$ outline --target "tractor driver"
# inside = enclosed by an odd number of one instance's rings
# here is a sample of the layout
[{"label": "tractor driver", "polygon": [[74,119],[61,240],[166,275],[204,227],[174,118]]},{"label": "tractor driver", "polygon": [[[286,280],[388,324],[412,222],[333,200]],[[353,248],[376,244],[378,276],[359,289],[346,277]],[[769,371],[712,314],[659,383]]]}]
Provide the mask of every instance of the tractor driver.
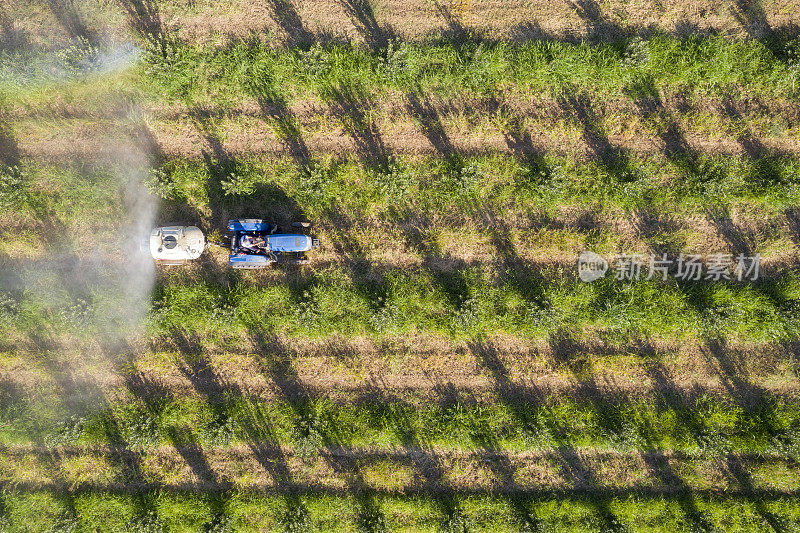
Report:
[{"label": "tractor driver", "polygon": [[264,237],[257,236],[243,235],[240,239],[240,247],[244,249],[253,253],[257,253],[262,252],[266,244]]}]

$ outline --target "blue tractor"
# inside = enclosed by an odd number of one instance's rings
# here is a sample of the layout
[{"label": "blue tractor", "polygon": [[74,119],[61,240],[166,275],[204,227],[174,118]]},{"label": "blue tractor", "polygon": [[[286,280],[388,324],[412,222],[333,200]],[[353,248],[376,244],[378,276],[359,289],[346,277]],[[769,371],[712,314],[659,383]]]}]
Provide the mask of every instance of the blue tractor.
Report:
[{"label": "blue tractor", "polygon": [[319,247],[319,241],[301,232],[311,226],[306,222],[296,222],[291,225],[299,232],[295,233],[281,233],[277,225],[268,223],[260,219],[239,219],[229,221],[227,229],[230,234],[230,248],[229,265],[234,268],[241,269],[256,269],[265,268],[274,263],[296,264],[298,265],[307,263],[306,252]]}]

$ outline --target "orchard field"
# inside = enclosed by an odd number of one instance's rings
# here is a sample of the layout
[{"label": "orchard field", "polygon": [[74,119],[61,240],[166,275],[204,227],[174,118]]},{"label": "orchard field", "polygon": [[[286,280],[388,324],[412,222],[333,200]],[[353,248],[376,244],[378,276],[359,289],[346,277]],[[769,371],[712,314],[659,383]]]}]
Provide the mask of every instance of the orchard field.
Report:
[{"label": "orchard field", "polygon": [[[227,0],[9,0],[0,13],[0,532],[443,531],[800,532],[800,4],[794,0],[648,1],[606,0]],[[228,219],[310,220],[322,244],[305,265],[244,272],[228,268],[226,251],[214,246],[187,267],[155,267],[138,256],[138,239],[154,226],[176,223],[199,226],[213,243],[221,240]],[[759,254],[761,269],[757,280],[615,279],[613,272],[589,284],[579,279],[576,261],[584,249],[604,255]]]}]

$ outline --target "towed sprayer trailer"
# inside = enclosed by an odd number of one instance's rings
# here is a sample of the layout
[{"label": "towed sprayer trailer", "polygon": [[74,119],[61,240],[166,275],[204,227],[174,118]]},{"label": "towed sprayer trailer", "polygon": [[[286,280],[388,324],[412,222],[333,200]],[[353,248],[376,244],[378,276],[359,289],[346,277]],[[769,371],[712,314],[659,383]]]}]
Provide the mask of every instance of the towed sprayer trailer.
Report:
[{"label": "towed sprayer trailer", "polygon": [[146,246],[154,260],[158,263],[164,265],[181,265],[200,257],[205,248],[205,236],[197,226],[166,226],[153,229]]}]

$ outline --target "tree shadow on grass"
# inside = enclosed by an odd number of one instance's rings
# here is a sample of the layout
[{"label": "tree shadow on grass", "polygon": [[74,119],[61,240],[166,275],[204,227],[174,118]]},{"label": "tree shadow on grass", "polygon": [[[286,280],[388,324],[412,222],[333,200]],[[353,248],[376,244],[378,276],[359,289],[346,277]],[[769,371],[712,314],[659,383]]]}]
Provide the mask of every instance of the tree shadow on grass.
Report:
[{"label": "tree shadow on grass", "polygon": [[30,40],[27,31],[21,28],[15,27],[14,23],[5,12],[0,12],[0,50],[12,52],[23,49],[30,46]]},{"label": "tree shadow on grass", "polygon": [[461,14],[456,12],[451,8],[452,0],[432,0],[435,11],[444,21],[447,27],[441,34],[440,38],[462,44],[479,40],[479,38],[474,31],[468,29],[463,23]]},{"label": "tree shadow on grass", "polygon": [[699,172],[698,165],[698,152],[690,146],[678,121],[665,106],[652,75],[637,76],[623,91],[634,103],[648,125],[655,131],[662,141],[664,154],[678,168],[691,177],[697,176]]},{"label": "tree shadow on grass", "polygon": [[613,22],[610,18],[603,13],[600,4],[595,0],[569,0],[568,4],[580,18],[584,22],[586,33],[590,40],[594,42],[609,41],[618,41],[630,36],[630,31],[625,29],[617,23]]},{"label": "tree shadow on grass", "polygon": [[665,253],[668,257],[676,257],[683,251],[685,244],[685,239],[677,236],[682,228],[680,222],[668,214],[661,212],[657,209],[640,208],[633,212],[631,221],[639,236],[648,246],[657,259],[661,259]]},{"label": "tree shadow on grass", "polygon": [[773,29],[769,23],[760,0],[734,0],[729,7],[734,16],[751,38],[759,40],[769,40],[773,35]]},{"label": "tree shadow on grass", "polygon": [[428,140],[438,155],[446,159],[453,159],[456,155],[456,150],[449,138],[445,130],[438,112],[421,87],[417,86],[412,90],[406,93],[406,111],[418,123],[420,131]]},{"label": "tree shadow on grass", "polygon": [[[523,430],[531,434],[538,433],[538,422],[533,414],[536,406],[544,401],[544,394],[533,385],[522,390],[512,379],[495,346],[483,341],[471,341],[468,345],[470,352],[474,354],[482,367],[490,374],[493,389],[502,404],[511,410],[517,422],[521,424]],[[540,531],[543,526],[541,520],[531,510],[535,499],[524,495],[506,491],[504,493],[520,526],[526,531]],[[515,486],[515,469],[505,454],[499,454],[488,465],[498,481],[499,488]],[[473,437],[476,443],[487,452],[497,452],[503,449],[502,444],[494,433],[484,432]],[[524,401],[528,404],[524,407],[520,404]]]},{"label": "tree shadow on grass", "polygon": [[800,208],[786,208],[783,213],[787,223],[790,234],[790,237],[794,243],[800,245]]},{"label": "tree shadow on grass", "polygon": [[[178,367],[182,375],[191,382],[193,389],[203,397],[215,416],[210,423],[213,429],[229,427],[231,407],[228,399],[244,397],[237,385],[230,383],[216,372],[211,362],[207,357],[200,341],[189,333],[176,331],[173,336],[179,338],[179,342],[188,348],[180,350],[181,356]],[[189,465],[201,486],[208,485],[214,487],[214,495],[209,501],[213,514],[212,522],[220,522],[226,515],[226,506],[232,495],[233,484],[227,479],[218,475],[208,462],[205,451],[197,441],[195,430],[186,426],[170,426],[167,431],[167,437],[187,464]]]},{"label": "tree shadow on grass", "polygon": [[752,477],[743,464],[738,456],[729,453],[725,460],[725,468],[726,476],[732,481],[739,485],[742,492],[753,505],[756,511],[771,529],[776,533],[781,533],[791,531],[791,529],[787,528],[776,515],[769,510],[764,501],[756,496],[756,491],[752,481]]},{"label": "tree shadow on grass", "polygon": [[733,255],[734,259],[740,254],[747,256],[751,256],[755,253],[756,237],[752,232],[745,228],[734,222],[728,208],[723,205],[716,205],[711,204],[705,208],[706,218],[724,240],[728,246],[729,250]]},{"label": "tree shadow on grass", "polygon": [[747,183],[754,192],[762,192],[772,190],[777,186],[783,184],[782,171],[783,163],[792,157],[774,150],[769,149],[753,132],[749,125],[747,120],[739,110],[736,103],[729,94],[722,100],[722,113],[732,121],[734,131],[732,132],[747,157],[753,161],[753,170],[747,177]]},{"label": "tree shadow on grass", "polygon": [[163,46],[165,37],[164,30],[158,5],[157,0],[117,0],[117,3],[122,7],[126,14],[130,25],[138,34],[147,40],[153,42],[158,43]]},{"label": "tree shadow on grass", "polygon": [[486,208],[482,209],[478,207],[480,214],[490,238],[490,243],[497,254],[496,263],[500,266],[501,280],[509,285],[528,302],[543,307],[548,306],[548,300],[546,294],[546,282],[540,270],[519,254],[513,240],[512,229],[505,221],[497,218],[493,210]]},{"label": "tree shadow on grass", "polygon": [[380,525],[385,523],[380,507],[375,500],[372,490],[367,487],[357,461],[334,452],[334,448],[343,444],[336,438],[338,427],[325,427],[316,408],[320,398],[317,393],[303,384],[293,366],[291,353],[278,339],[266,337],[258,332],[250,332],[251,340],[258,349],[260,366],[262,374],[276,385],[282,399],[293,409],[295,417],[294,435],[296,442],[295,448],[302,454],[319,454],[337,474],[344,475],[348,491],[356,497],[357,507],[357,520],[368,531],[381,531]]},{"label": "tree shadow on grass", "polygon": [[715,366],[724,387],[741,408],[745,419],[752,428],[753,433],[760,433],[771,441],[780,431],[780,418],[776,410],[776,401],[773,395],[767,390],[750,382],[744,362],[722,340],[709,339],[701,350],[711,366]]},{"label": "tree shadow on grass", "polygon": [[46,5],[58,22],[65,30],[70,37],[84,40],[90,44],[96,44],[98,41],[98,37],[95,31],[89,28],[84,21],[82,16],[76,9],[75,4],[70,0],[47,0]]},{"label": "tree shadow on grass", "polygon": [[[396,436],[404,448],[411,451],[408,460],[415,473],[414,490],[422,492],[434,500],[441,517],[440,528],[446,531],[463,531],[468,520],[461,505],[459,494],[447,479],[445,468],[437,452],[417,430],[409,415],[413,408],[403,409],[405,402],[400,398],[395,397],[380,386],[373,386],[367,396],[373,403],[382,406],[398,406],[390,410],[384,409],[382,413],[384,420],[388,420]],[[452,397],[452,390],[438,386],[437,393],[440,405],[445,407],[453,401],[447,397]]]},{"label": "tree shadow on grass", "polygon": [[696,501],[691,489],[672,467],[669,457],[660,452],[650,452],[641,454],[652,476],[664,486],[675,491],[675,498],[685,518],[692,525],[692,531],[714,533],[716,529],[697,506]]},{"label": "tree shadow on grass", "polygon": [[306,27],[294,4],[291,0],[266,0],[267,6],[270,11],[270,15],[285,36],[285,41],[288,46],[308,46],[314,43],[317,39]]},{"label": "tree shadow on grass", "polygon": [[390,154],[383,141],[382,135],[369,112],[376,108],[369,94],[362,88],[357,86],[327,83],[321,91],[321,95],[331,108],[334,115],[338,117],[345,131],[352,139],[357,153],[361,158],[367,168],[373,168],[385,174],[389,171]]},{"label": "tree shadow on grass", "polygon": [[1,99],[0,101],[0,162],[7,167],[13,167],[19,165],[21,158],[20,150],[14,137],[12,119],[10,115],[10,111]]},{"label": "tree shadow on grass", "polygon": [[382,50],[386,48],[390,42],[396,38],[391,26],[379,24],[375,16],[370,0],[338,0],[342,7],[356,29],[362,37],[367,45],[373,50]]},{"label": "tree shadow on grass", "polygon": [[[502,404],[509,408],[517,421],[529,434],[536,435],[541,431],[541,423],[535,416],[535,406],[544,404],[545,398],[543,393],[534,389],[524,389],[512,380],[508,371],[495,347],[481,340],[474,340],[469,343],[470,351],[475,355],[483,369],[487,370],[495,393]],[[555,450],[562,476],[569,485],[580,490],[591,489],[598,486],[600,480],[580,456],[575,448],[564,438],[568,433],[566,427],[549,428],[550,435],[558,442]],[[595,513],[605,531],[625,531],[624,527],[610,508],[610,498],[598,495],[590,500]],[[583,392],[587,398],[602,398],[594,383],[585,386]],[[536,519],[524,508],[514,508],[524,522],[537,523]],[[523,398],[527,399],[527,406],[520,405]],[[510,501],[513,507],[519,502]]]},{"label": "tree shadow on grass", "polygon": [[616,183],[623,184],[637,179],[638,171],[634,166],[626,151],[612,145],[602,126],[602,117],[597,114],[591,100],[587,94],[579,93],[575,87],[565,87],[557,98],[557,102],[565,114],[572,117],[582,129],[582,136],[589,150],[589,156],[600,163]]},{"label": "tree shadow on grass", "polygon": [[311,160],[308,148],[303,138],[300,120],[289,108],[286,98],[282,91],[277,87],[272,73],[263,74],[259,76],[253,76],[247,85],[248,92],[254,96],[260,107],[262,114],[273,127],[278,138],[282,143],[294,161],[297,168],[302,172],[307,171]]},{"label": "tree shadow on grass", "polygon": [[[206,115],[201,112],[192,113],[197,128],[201,133],[211,151],[202,150],[208,176],[204,185],[209,204],[210,216],[206,218],[206,231],[226,228],[228,220],[240,218],[263,218],[269,222],[288,226],[291,222],[305,219],[302,209],[281,187],[272,182],[248,182],[253,172],[248,163],[239,160],[228,152],[216,132],[216,127]],[[240,189],[244,181],[245,189]]]},{"label": "tree shadow on grass", "polygon": [[[652,450],[659,446],[649,431],[638,430],[639,437],[648,451],[643,451],[642,456],[650,471],[651,476],[661,483],[665,491],[670,491],[675,493],[684,516],[698,531],[714,531],[713,527],[696,505],[693,491],[689,486],[672,468],[667,457],[662,453]],[[647,341],[639,342],[637,351],[647,358],[645,365],[648,375],[653,382],[657,401],[664,401],[676,415],[689,435],[694,435],[700,445],[704,447],[708,445],[705,427],[699,418],[697,410],[688,405],[686,399],[681,396],[680,390],[669,377],[653,348]],[[583,396],[590,398],[604,435],[623,435],[625,424],[619,408],[620,402],[616,400],[608,401],[606,396],[597,387],[593,368],[584,361],[579,370],[573,370],[574,376],[582,382],[578,389],[583,389]],[[567,345],[574,344],[567,336]],[[564,352],[563,347],[557,351]]]}]

